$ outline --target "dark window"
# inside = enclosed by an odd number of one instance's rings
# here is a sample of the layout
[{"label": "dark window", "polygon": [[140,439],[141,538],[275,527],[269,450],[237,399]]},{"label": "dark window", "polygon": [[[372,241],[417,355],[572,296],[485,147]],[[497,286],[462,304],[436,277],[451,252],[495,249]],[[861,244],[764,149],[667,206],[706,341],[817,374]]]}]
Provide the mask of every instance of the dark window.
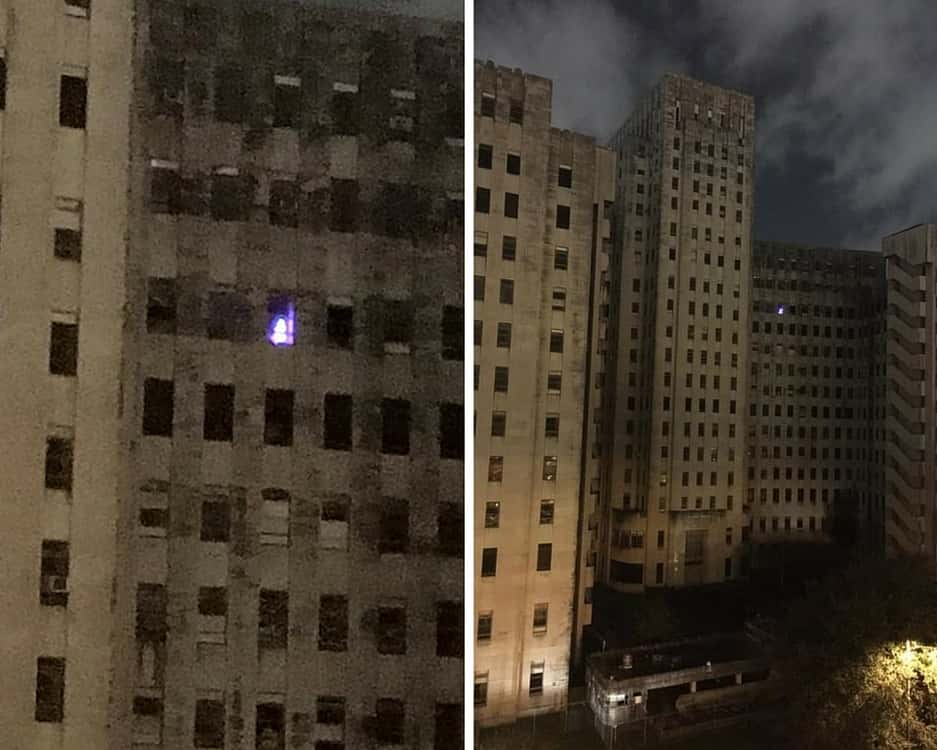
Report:
[{"label": "dark window", "polygon": [[487,214],[490,210],[490,190],[482,187],[476,187],[476,195],[475,208],[476,212]]},{"label": "dark window", "polygon": [[62,75],[60,84],[59,122],[61,126],[71,128],[82,129],[86,127],[87,106],[87,82],[84,78]]},{"label": "dark window", "polygon": [[65,662],[63,658],[39,657],[37,663],[35,703],[35,721],[40,722],[62,722],[64,718]]},{"label": "dark window", "polygon": [[570,206],[557,205],[556,224],[557,228],[566,229],[570,228]]},{"label": "dark window", "polygon": [[505,412],[493,412],[491,420],[491,436],[496,437],[504,437],[506,433],[506,418],[507,416]]},{"label": "dark window", "polygon": [[462,307],[450,306],[443,307],[441,339],[442,337],[442,359],[462,361],[464,357],[464,316]]},{"label": "dark window", "polygon": [[502,241],[502,259],[506,261],[514,261],[516,256],[516,250],[517,242],[516,237],[510,236],[503,236]]},{"label": "dark window", "polygon": [[285,746],[285,714],[284,705],[277,703],[264,703],[256,705],[255,746],[263,750],[283,750]]},{"label": "dark window", "polygon": [[168,524],[168,509],[164,508],[141,508],[139,514],[139,522],[142,527],[149,528],[166,528]]},{"label": "dark window", "polygon": [[508,153],[506,159],[506,173],[514,175],[520,175],[521,171],[521,160],[520,155]]},{"label": "dark window", "polygon": [[558,415],[547,415],[545,421],[545,437],[550,438],[558,438],[559,434],[559,421],[560,419]]},{"label": "dark window", "polygon": [[144,383],[143,421],[142,430],[144,435],[165,436],[172,436],[174,408],[174,385],[172,381],[153,378],[147,378]]},{"label": "dark window", "polygon": [[243,71],[236,67],[220,67],[215,72],[214,105],[215,117],[218,121],[232,123],[239,123],[243,121],[245,113],[246,96]]},{"label": "dark window", "polygon": [[200,587],[198,597],[198,611],[201,616],[223,617],[227,615],[227,590],[223,587]]},{"label": "dark window", "polygon": [[348,451],[352,449],[352,410],[353,405],[352,396],[345,394],[326,394],[324,401],[324,424],[323,447],[327,449]]},{"label": "dark window", "polygon": [[289,128],[296,128],[299,123],[302,99],[302,90],[300,86],[284,84],[276,84],[274,92],[274,127]]},{"label": "dark window", "polygon": [[540,506],[539,523],[543,525],[548,525],[553,524],[554,520],[555,504],[554,500],[550,499],[541,500]]},{"label": "dark window", "polygon": [[509,383],[509,368],[507,367],[499,366],[495,368],[494,385],[494,392],[502,392],[506,393],[508,391]]},{"label": "dark window", "polygon": [[7,84],[7,66],[5,57],[0,56],[0,110],[5,109],[6,92]]},{"label": "dark window", "polygon": [[293,439],[293,426],[294,394],[291,390],[267,389],[265,401],[265,412],[264,441],[267,445],[286,446],[292,445]]},{"label": "dark window", "polygon": [[343,652],[347,650],[348,627],[348,602],[346,596],[336,595],[320,595],[318,649],[324,651]]},{"label": "dark window", "polygon": [[72,486],[73,464],[73,446],[71,440],[65,438],[49,437],[47,443],[45,465],[45,486],[49,489],[71,492]]},{"label": "dark window", "polygon": [[133,698],[133,712],[135,716],[161,718],[163,711],[163,702],[161,698],[137,696]]},{"label": "dark window", "polygon": [[150,194],[150,205],[153,212],[160,213],[167,213],[176,214],[182,211],[182,182],[178,169],[163,167],[151,167]]},{"label": "dark window", "polygon": [[462,658],[464,649],[463,633],[464,629],[463,625],[464,619],[462,602],[453,601],[437,602],[437,620],[436,655],[440,657],[447,657]]},{"label": "dark window", "polygon": [[298,212],[299,188],[296,182],[284,180],[273,180],[270,185],[269,208],[269,220],[272,225],[295,228],[298,224]]},{"label": "dark window", "polygon": [[500,523],[500,502],[496,501],[486,501],[485,516],[485,528],[498,528]]},{"label": "dark window", "polygon": [[495,97],[492,95],[483,93],[481,96],[481,117],[495,117]]},{"label": "dark window", "polygon": [[357,94],[352,92],[334,92],[332,96],[331,105],[332,133],[336,135],[357,135],[359,131],[358,98]]},{"label": "dark window", "polygon": [[474,275],[474,301],[484,301],[485,297],[485,277],[480,275]]},{"label": "dark window", "polygon": [[522,100],[511,99],[510,102],[509,118],[511,123],[519,124],[523,124],[523,118],[524,112]]},{"label": "dark window", "polygon": [[547,571],[551,570],[552,556],[552,544],[548,543],[541,544],[538,544],[537,555],[537,571]]},{"label": "dark window", "polygon": [[49,357],[49,370],[51,374],[67,376],[75,376],[77,372],[78,350],[78,326],[74,324],[69,324],[54,322],[51,325]]},{"label": "dark window", "polygon": [[[474,323],[474,346],[481,346],[483,339],[483,321],[475,320]],[[479,366],[475,365],[476,370]]]},{"label": "dark window", "polygon": [[248,219],[252,201],[252,197],[248,181],[239,175],[225,174],[213,174],[211,181],[210,213],[213,219],[220,221],[244,221]]},{"label": "dark window", "polygon": [[329,344],[341,348],[351,349],[353,345],[353,307],[329,305],[327,309],[327,335]]},{"label": "dark window", "polygon": [[551,331],[550,344],[550,352],[555,353],[562,353],[563,351],[564,338],[563,331]]},{"label": "dark window", "polygon": [[538,695],[543,693],[543,667],[542,663],[536,667],[532,667],[529,680],[529,695]]},{"label": "dark window", "polygon": [[209,292],[207,304],[206,332],[209,338],[226,339],[230,340],[251,327],[251,309],[240,295],[229,292]]},{"label": "dark window", "polygon": [[201,699],[196,701],[194,736],[194,743],[196,748],[223,748],[225,740],[225,707],[223,702],[209,699]]},{"label": "dark window", "polygon": [[347,233],[357,231],[359,211],[359,186],[357,180],[341,179],[331,179],[331,204],[329,229],[333,232],[340,232]]},{"label": "dark window", "polygon": [[138,641],[159,643],[164,642],[167,634],[167,594],[165,586],[160,584],[138,583],[136,593],[136,611],[135,634]]},{"label": "dark window", "polygon": [[379,554],[403,554],[407,552],[409,545],[409,503],[406,499],[392,498],[384,498],[381,504]]},{"label": "dark window", "polygon": [[377,651],[381,654],[394,655],[401,655],[406,653],[407,617],[405,607],[379,607],[378,613]]},{"label": "dark window", "polygon": [[504,216],[510,218],[517,218],[519,214],[519,198],[518,194],[510,193],[505,193],[504,200]]},{"label": "dark window", "polygon": [[499,322],[497,326],[496,345],[501,348],[510,348],[512,339],[512,323]]},{"label": "dark window", "polygon": [[441,403],[439,409],[439,433],[440,457],[451,459],[462,460],[464,456],[464,413],[462,404]]},{"label": "dark window", "polygon": [[43,540],[41,551],[40,604],[47,606],[67,606],[68,599],[67,586],[67,580],[69,572],[69,542],[61,541]]},{"label": "dark window", "polygon": [[558,186],[566,188],[572,188],[572,169],[569,167],[564,167],[560,166],[558,172]]},{"label": "dark window", "polygon": [[563,247],[558,247],[555,249],[554,264],[554,270],[568,270],[568,249]]},{"label": "dark window", "polygon": [[514,284],[513,280],[507,279],[500,279],[499,300],[501,304],[513,304],[514,298]]},{"label": "dark window", "polygon": [[384,343],[396,343],[409,344],[412,339],[413,317],[412,303],[408,300],[393,300],[385,299],[383,305]]},{"label": "dark window", "polygon": [[463,737],[462,730],[464,711],[461,703],[437,703],[435,711],[434,742],[432,750],[449,750],[463,746]]},{"label": "dark window", "polygon": [[492,165],[493,149],[492,145],[479,144],[478,149],[478,167],[484,169],[491,169]]},{"label": "dark window", "polygon": [[82,233],[78,230],[60,228],[56,228],[54,234],[54,256],[61,259],[79,261],[81,260],[82,238]]},{"label": "dark window", "polygon": [[146,323],[148,333],[176,334],[177,299],[175,281],[171,278],[149,278],[148,284],[147,319]]},{"label": "dark window", "polygon": [[437,537],[439,552],[445,556],[461,557],[464,550],[464,513],[462,507],[456,503],[450,502],[442,502],[439,507],[437,514]]},{"label": "dark window", "polygon": [[481,577],[492,577],[496,575],[497,569],[497,548],[485,548],[482,550],[481,573]]},{"label": "dark window", "polygon": [[203,438],[210,441],[231,441],[233,437],[234,401],[235,394],[233,385],[205,384],[204,403]]},{"label": "dark window", "polygon": [[502,482],[503,476],[504,456],[489,456],[488,479],[489,482]]},{"label": "dark window", "polygon": [[230,534],[230,509],[228,503],[224,501],[204,501],[202,505],[200,540],[207,542],[227,542]]},{"label": "dark window", "polygon": [[404,741],[405,711],[404,703],[396,699],[378,699],[376,706],[376,737],[378,745],[402,745]]},{"label": "dark window", "polygon": [[410,405],[409,401],[398,399],[382,399],[382,454],[405,455],[410,453]]},{"label": "dark window", "polygon": [[268,648],[286,648],[287,644],[289,625],[289,600],[287,591],[283,591],[260,589],[259,597],[258,644]]},{"label": "dark window", "polygon": [[316,722],[320,724],[333,725],[344,725],[345,721],[346,711],[345,698],[337,696],[318,696],[316,704]]},{"label": "dark window", "polygon": [[562,383],[562,373],[558,372],[550,372],[548,375],[547,387],[549,392],[560,392]]}]

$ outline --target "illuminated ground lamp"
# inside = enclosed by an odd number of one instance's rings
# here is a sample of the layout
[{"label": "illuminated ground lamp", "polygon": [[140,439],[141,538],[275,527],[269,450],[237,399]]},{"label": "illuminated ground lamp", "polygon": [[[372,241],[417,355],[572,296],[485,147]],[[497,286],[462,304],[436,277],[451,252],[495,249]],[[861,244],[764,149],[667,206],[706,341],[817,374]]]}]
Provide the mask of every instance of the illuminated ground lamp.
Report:
[{"label": "illuminated ground lamp", "polygon": [[268,319],[267,338],[270,343],[277,347],[284,347],[293,346],[295,342],[295,308],[291,300],[286,297],[277,297],[268,303]]}]

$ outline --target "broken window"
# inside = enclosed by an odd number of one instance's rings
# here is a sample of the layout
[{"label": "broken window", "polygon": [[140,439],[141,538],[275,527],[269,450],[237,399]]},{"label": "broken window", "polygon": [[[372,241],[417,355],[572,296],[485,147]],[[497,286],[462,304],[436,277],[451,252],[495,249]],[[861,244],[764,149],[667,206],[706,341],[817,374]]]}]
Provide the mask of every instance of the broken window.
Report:
[{"label": "broken window", "polygon": [[437,512],[437,537],[438,549],[441,554],[454,557],[462,557],[464,549],[464,513],[461,505],[453,502],[441,502]]},{"label": "broken window", "polygon": [[168,509],[164,507],[140,507],[138,519],[140,526],[147,531],[140,534],[155,536],[165,536],[165,531],[168,525]]},{"label": "broken window", "polygon": [[49,489],[71,492],[72,486],[73,464],[73,446],[71,440],[63,437],[49,437],[47,441],[45,468],[45,486]]},{"label": "broken window", "polygon": [[156,160],[151,160],[150,167],[150,207],[153,212],[176,214],[182,211],[181,181],[178,164]]},{"label": "broken window", "polygon": [[480,187],[476,187],[475,211],[479,213],[488,214],[490,211],[490,191],[488,188]]},{"label": "broken window", "polygon": [[279,128],[298,128],[301,110],[302,98],[301,80],[295,77],[277,75],[274,81],[274,113],[273,126]]},{"label": "broken window", "polygon": [[480,111],[482,117],[490,117],[494,118],[495,114],[495,106],[496,100],[494,94],[482,93],[481,96],[481,104]]},{"label": "broken window", "polygon": [[548,525],[553,524],[555,507],[555,501],[552,499],[543,499],[540,504],[539,523],[543,525]]},{"label": "broken window", "polygon": [[62,541],[43,540],[41,552],[40,604],[47,606],[67,606],[68,598],[69,542]]},{"label": "broken window", "polygon": [[497,548],[485,548],[482,550],[481,571],[481,577],[492,577],[496,575],[497,569]]},{"label": "broken window", "polygon": [[560,166],[558,172],[558,183],[559,187],[568,188],[572,188],[572,168],[563,166]]},{"label": "broken window", "polygon": [[292,390],[272,389],[267,389],[265,401],[265,414],[264,441],[266,445],[289,446],[293,444],[293,426],[294,394]]},{"label": "broken window", "polygon": [[231,441],[233,437],[234,399],[235,394],[233,385],[206,384],[204,390],[203,440],[212,441]]},{"label": "broken window", "polygon": [[227,590],[223,587],[200,587],[198,595],[198,612],[199,616],[198,631],[198,638],[199,642],[220,643],[225,643],[225,638],[227,607]]},{"label": "broken window", "polygon": [[345,394],[334,394],[330,393],[325,395],[324,404],[324,424],[323,447],[327,449],[348,451],[352,449],[352,396]]},{"label": "broken window", "polygon": [[507,367],[499,366],[495,368],[494,381],[494,391],[497,392],[507,393],[509,386],[509,368]]},{"label": "broken window", "polygon": [[333,232],[349,233],[357,231],[359,214],[359,186],[357,180],[343,179],[331,179],[331,208],[329,229]]},{"label": "broken window", "polygon": [[138,583],[136,593],[136,624],[135,631],[137,640],[143,642],[164,642],[167,632],[167,593],[165,588],[162,584],[146,583]]},{"label": "broken window", "polygon": [[382,453],[394,455],[407,455],[410,451],[410,402],[402,399],[382,399]]},{"label": "broken window", "polygon": [[225,501],[204,501],[202,505],[200,536],[200,540],[206,542],[227,542],[230,534],[230,511],[229,504]]},{"label": "broken window", "polygon": [[348,545],[348,501],[344,499],[335,499],[333,500],[324,500],[321,506],[318,543],[321,549],[331,549],[346,550]]},{"label": "broken window", "polygon": [[464,316],[462,307],[446,306],[443,308],[442,325],[442,358],[448,360],[455,360],[462,361],[464,353]]},{"label": "broken window", "polygon": [[87,110],[87,82],[84,78],[62,74],[60,81],[59,123],[64,127],[82,129],[86,128]]},{"label": "broken window", "polygon": [[195,705],[194,744],[196,748],[223,748],[225,741],[225,707],[223,701],[211,699],[198,699]]},{"label": "broken window", "polygon": [[464,455],[464,413],[462,404],[441,403],[439,409],[439,433],[440,457],[452,459],[462,460]]},{"label": "broken window", "polygon": [[144,384],[143,420],[142,431],[144,435],[161,436],[171,437],[173,430],[174,406],[174,386],[173,381],[154,378],[146,378]]},{"label": "broken window", "polygon": [[80,230],[57,228],[54,231],[54,256],[59,259],[81,261],[82,238],[82,234]]},{"label": "broken window", "polygon": [[262,544],[269,544],[288,545],[289,535],[291,499],[289,491],[277,488],[265,488],[262,492],[263,503],[260,524],[260,540]]},{"label": "broken window", "polygon": [[552,330],[550,338],[550,352],[555,353],[562,353],[563,351],[564,335],[562,330]]},{"label": "broken window", "polygon": [[299,187],[295,181],[285,180],[273,180],[270,185],[269,206],[269,220],[272,225],[294,228],[298,226],[298,215]]},{"label": "broken window", "polygon": [[499,302],[502,304],[511,305],[514,301],[514,281],[510,279],[501,279],[499,289]]},{"label": "broken window", "polygon": [[544,633],[547,631],[548,621],[548,604],[544,603],[540,604],[536,604],[534,608],[533,623],[533,633]]},{"label": "broken window", "polygon": [[406,653],[406,644],[407,622],[406,609],[402,607],[379,607],[378,615],[377,650],[379,654],[392,655],[401,655]]},{"label": "broken window", "polygon": [[554,270],[568,270],[568,248],[559,246],[555,248],[554,263]]},{"label": "broken window", "polygon": [[285,746],[285,713],[284,706],[279,703],[263,703],[256,706],[256,722],[255,726],[256,736],[255,746],[260,750],[282,750]]},{"label": "broken window", "polygon": [[214,105],[215,117],[217,121],[232,123],[241,123],[245,118],[246,96],[243,71],[237,67],[227,66],[216,69],[215,74]]},{"label": "broken window", "polygon": [[519,195],[514,193],[507,192],[504,196],[504,216],[508,218],[518,218],[519,212]]},{"label": "broken window", "polygon": [[557,472],[557,456],[545,456],[543,464],[543,481],[555,481]]},{"label": "broken window", "polygon": [[54,322],[51,325],[50,339],[49,370],[52,375],[75,376],[77,372],[78,350],[78,325]]},{"label": "broken window", "polygon": [[331,103],[332,135],[358,135],[359,129],[358,95],[356,91],[334,91]]},{"label": "broken window", "polygon": [[221,221],[246,221],[249,217],[252,196],[247,180],[228,168],[222,168],[224,172],[217,172],[212,176],[211,187],[210,212],[213,219]]},{"label": "broken window", "polygon": [[337,725],[345,725],[346,708],[345,699],[339,696],[318,696],[316,704],[316,723],[334,726]]},{"label": "broken window", "polygon": [[437,602],[436,635],[436,656],[444,657],[462,658],[464,649],[463,628],[464,619],[462,602],[454,601]]},{"label": "broken window", "polygon": [[343,652],[347,650],[348,627],[348,604],[347,597],[340,595],[320,595],[318,646],[319,650],[326,651]]},{"label": "broken window", "polygon": [[477,623],[476,640],[481,642],[490,641],[492,636],[493,618],[493,613],[490,611],[479,613]]},{"label": "broken window", "polygon": [[64,718],[65,662],[64,658],[38,657],[37,662],[35,704],[35,712],[34,717],[37,722],[62,722]]},{"label": "broken window", "polygon": [[538,544],[537,553],[537,565],[536,569],[539,571],[547,571],[551,570],[552,556],[552,543],[542,543]]},{"label": "broken window", "polygon": [[529,682],[529,695],[538,695],[543,693],[543,683],[544,663],[542,662],[531,664]]},{"label": "broken window", "polygon": [[380,535],[378,548],[379,554],[403,554],[407,552],[409,544],[409,503],[406,499],[392,498],[383,498],[381,509],[380,524]]},{"label": "broken window", "polygon": [[135,696],[133,700],[133,714],[132,735],[135,742],[159,745],[161,741],[163,702],[161,698],[139,696]]},{"label": "broken window", "polygon": [[385,699],[377,699],[376,712],[376,738],[378,744],[393,745],[400,745],[404,744],[405,708],[403,701],[396,699]]},{"label": "broken window", "polygon": [[486,144],[479,144],[478,148],[477,167],[483,169],[492,169],[493,153],[493,146]]},{"label": "broken window", "polygon": [[412,339],[413,317],[412,303],[408,300],[402,300],[384,299],[383,310],[384,344],[402,344],[409,345]]},{"label": "broken window", "polygon": [[547,414],[545,420],[545,437],[550,438],[559,438],[559,422],[560,418],[558,414]]},{"label": "broken window", "polygon": [[262,589],[259,593],[259,610],[258,643],[261,647],[274,648],[286,648],[288,639],[289,605],[288,592]]},{"label": "broken window", "polygon": [[556,225],[558,229],[570,229],[570,206],[557,205]]},{"label": "broken window", "polygon": [[177,317],[177,300],[175,279],[169,278],[150,278],[147,285],[148,289],[147,314],[146,322],[147,332],[152,333],[174,335],[176,331]]},{"label": "broken window", "polygon": [[502,482],[503,476],[503,464],[504,460],[503,456],[489,456],[488,479],[489,482]]},{"label": "broken window", "polygon": [[389,118],[388,122],[390,139],[403,142],[408,142],[412,139],[416,109],[416,93],[410,90],[390,89]]},{"label": "broken window", "polygon": [[149,69],[149,85],[155,113],[173,116],[181,115],[183,110],[185,83],[185,60],[158,57],[153,60]]},{"label": "broken window", "polygon": [[341,348],[351,349],[353,345],[353,308],[349,306],[337,305],[329,305],[327,309],[327,335],[329,344]]}]

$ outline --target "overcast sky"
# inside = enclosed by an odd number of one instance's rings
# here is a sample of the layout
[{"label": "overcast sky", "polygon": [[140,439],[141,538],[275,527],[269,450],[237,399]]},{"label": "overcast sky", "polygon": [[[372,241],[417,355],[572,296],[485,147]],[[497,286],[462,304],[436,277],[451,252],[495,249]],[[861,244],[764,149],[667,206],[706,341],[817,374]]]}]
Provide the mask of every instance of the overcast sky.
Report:
[{"label": "overcast sky", "polygon": [[593,134],[603,142],[623,120],[637,97],[665,71],[674,71],[751,94],[756,97],[756,238],[878,250],[881,236],[920,222],[937,222],[937,2],[933,0],[475,0],[475,56],[554,79],[553,124]]}]

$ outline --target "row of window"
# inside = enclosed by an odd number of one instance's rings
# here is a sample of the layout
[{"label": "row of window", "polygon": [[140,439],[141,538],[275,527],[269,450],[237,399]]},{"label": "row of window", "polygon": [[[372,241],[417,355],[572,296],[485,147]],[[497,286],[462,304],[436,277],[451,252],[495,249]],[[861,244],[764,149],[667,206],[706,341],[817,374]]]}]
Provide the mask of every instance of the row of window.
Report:
[{"label": "row of window", "polygon": [[[491,193],[490,189],[478,186],[476,190],[475,212],[489,215],[491,204]],[[504,192],[503,215],[508,218],[519,218],[519,195],[515,193]],[[571,206],[556,204],[555,225],[557,229],[570,229],[571,213]]]},{"label": "row of window", "polygon": [[[796,518],[795,522],[797,530],[801,531],[806,530],[813,532],[818,530],[815,516],[812,516],[807,519],[807,524],[805,528],[805,518]],[[771,531],[776,532],[780,530],[780,519],[777,517],[771,517]],[[762,533],[767,533],[767,518],[759,518],[758,530]],[[785,517],[784,520],[783,530],[788,533],[793,530],[791,517]],[[823,531],[828,531],[828,520],[824,517],[822,517],[819,529]]]},{"label": "row of window", "polygon": [[[490,456],[488,464],[488,482],[499,483],[503,481],[504,456]],[[556,481],[557,477],[558,456],[544,456],[542,477],[544,481]]]},{"label": "row of window", "polygon": [[[498,548],[494,547],[482,548],[480,573],[481,577],[495,577],[497,573]],[[552,543],[541,543],[537,545],[537,552],[535,566],[536,571],[541,572],[549,572],[552,567]]]},{"label": "row of window", "polygon": [[[492,640],[493,626],[493,611],[482,611],[478,614],[476,632],[476,641],[481,644],[487,643]],[[542,635],[546,633],[548,629],[549,607],[548,603],[539,603],[534,605],[532,620],[532,633],[535,635]]]},{"label": "row of window", "polygon": [[[545,662],[531,662],[528,677],[528,696],[539,696],[543,694],[544,686],[544,678]],[[488,688],[489,672],[475,673],[474,684],[474,704],[477,709],[487,705],[488,697]]]},{"label": "row of window", "polygon": [[[492,170],[494,146],[486,144],[478,144],[477,166],[481,169]],[[507,152],[505,160],[505,173],[513,175],[521,175],[521,155],[514,152]],[[567,166],[559,166],[557,172],[557,185],[562,188],[572,189],[572,168]]]},{"label": "row of window", "polygon": [[[491,437],[505,437],[506,433],[507,417],[507,413],[502,411],[493,411],[491,417]],[[555,439],[559,437],[559,429],[560,419],[559,414],[546,414],[545,421],[544,436],[549,439]]]},{"label": "row of window", "polygon": [[[66,663],[64,658],[38,657],[36,670],[35,717],[36,722],[61,723],[65,718]],[[192,743],[198,748],[223,748],[225,744],[226,702],[223,697],[195,699]],[[405,742],[406,702],[395,698],[379,698],[375,703],[374,741],[379,745],[401,745]],[[256,705],[255,743],[257,747],[284,747],[286,735],[286,712],[283,702],[268,702]],[[461,744],[463,715],[461,704],[435,702],[434,750],[446,750]],[[335,695],[319,695],[316,700],[314,722],[320,726],[345,728],[347,711],[346,698]],[[155,721],[158,728],[163,719],[163,702],[161,698],[136,696],[133,702],[133,715],[138,719]],[[343,741],[318,741],[316,745],[317,750],[345,750]],[[301,714],[293,714],[293,721],[298,726],[306,718]]]},{"label": "row of window", "polygon": [[[508,112],[508,123],[514,124],[523,125],[524,115],[524,102],[518,99],[510,98]],[[496,98],[494,94],[484,92],[481,94],[480,107],[480,115],[483,117],[494,118],[496,110]]]},{"label": "row of window", "polygon": [[[547,393],[551,395],[557,395],[561,393],[562,385],[562,371],[549,371],[547,377]],[[498,370],[505,370],[508,368],[495,368],[495,373],[497,384],[495,388],[496,392],[507,392],[507,375],[503,373],[499,375]],[[480,379],[480,365],[475,364],[474,367],[474,389],[478,391]]]},{"label": "row of window", "polygon": [[[501,501],[487,501],[485,507],[485,519],[484,524],[485,528],[500,528]],[[555,499],[541,499],[539,509],[539,525],[553,525],[555,514]]]}]

